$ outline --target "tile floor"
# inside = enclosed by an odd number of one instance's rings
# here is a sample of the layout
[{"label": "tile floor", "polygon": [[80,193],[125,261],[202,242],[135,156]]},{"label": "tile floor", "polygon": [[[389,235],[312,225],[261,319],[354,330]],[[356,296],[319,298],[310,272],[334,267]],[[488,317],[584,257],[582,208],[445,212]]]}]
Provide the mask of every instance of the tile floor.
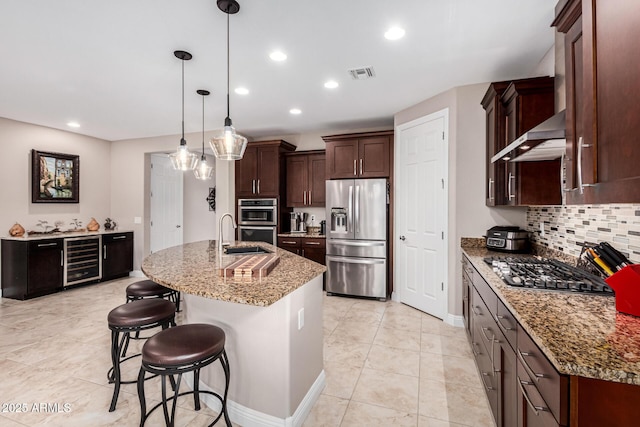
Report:
[{"label": "tile floor", "polygon": [[[494,426],[463,328],[451,327],[432,317],[402,304],[331,296],[324,299],[325,364],[326,386],[303,427],[392,426],[436,427],[447,426]],[[106,323],[107,312],[124,301],[124,288],[137,278],[126,278],[26,301],[0,300],[0,426],[136,426],[139,422],[139,408],[135,385],[123,385],[116,411],[108,413],[113,386],[107,383],[106,373],[110,365],[109,347],[110,335]],[[205,407],[200,412],[194,412],[192,399],[184,399],[178,403],[177,425],[191,427],[208,425],[214,412]],[[147,398],[157,400],[160,396],[158,378],[147,382]],[[161,411],[156,411],[145,425],[164,426]],[[132,365],[124,368],[124,375],[134,379],[139,366]]]}]

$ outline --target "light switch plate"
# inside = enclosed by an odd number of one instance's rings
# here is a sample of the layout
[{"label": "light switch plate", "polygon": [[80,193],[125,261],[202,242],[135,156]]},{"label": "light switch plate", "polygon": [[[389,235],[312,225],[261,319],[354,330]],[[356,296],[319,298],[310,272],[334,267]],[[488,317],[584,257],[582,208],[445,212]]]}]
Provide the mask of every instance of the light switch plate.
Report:
[{"label": "light switch plate", "polygon": [[301,308],[298,312],[298,330],[301,330],[304,326],[304,308]]}]

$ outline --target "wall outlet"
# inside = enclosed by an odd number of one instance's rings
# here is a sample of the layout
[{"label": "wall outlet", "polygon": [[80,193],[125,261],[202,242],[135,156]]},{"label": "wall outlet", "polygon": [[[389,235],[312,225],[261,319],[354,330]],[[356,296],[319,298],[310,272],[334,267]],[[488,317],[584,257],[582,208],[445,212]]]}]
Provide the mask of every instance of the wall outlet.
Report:
[{"label": "wall outlet", "polygon": [[315,215],[311,215],[310,219],[311,219],[312,224],[314,223],[315,219]]},{"label": "wall outlet", "polygon": [[304,326],[304,308],[301,308],[298,312],[298,330],[301,330]]},{"label": "wall outlet", "polygon": [[134,224],[141,224],[142,222],[142,218],[140,217],[134,217]]}]

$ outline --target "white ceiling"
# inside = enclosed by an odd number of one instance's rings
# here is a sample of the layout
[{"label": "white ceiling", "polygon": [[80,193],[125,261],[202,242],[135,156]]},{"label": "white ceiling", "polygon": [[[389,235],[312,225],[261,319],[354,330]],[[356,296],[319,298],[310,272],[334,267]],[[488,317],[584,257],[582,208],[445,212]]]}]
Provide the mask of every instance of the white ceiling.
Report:
[{"label": "white ceiling", "polygon": [[[240,0],[241,11],[231,17],[231,117],[239,132],[251,138],[306,132],[393,125],[393,114],[454,86],[528,76],[554,42],[554,29],[550,27],[556,0]],[[221,128],[226,112],[226,15],[217,8],[215,0],[2,0],[0,34],[0,116],[111,140],[115,140],[181,133],[181,64],[172,51],[180,49],[192,52],[194,59],[185,63],[185,131],[197,132],[202,130],[202,103],[196,89],[209,89],[213,94],[206,99],[206,130]],[[377,77],[363,81],[352,80],[346,69],[373,65]],[[386,40],[382,34],[392,25],[404,26],[407,36],[395,42]],[[288,61],[276,64],[267,56],[275,47],[287,52]],[[240,85],[250,88],[249,96],[236,95],[232,89]],[[341,85],[335,90],[326,90],[322,84],[332,78]],[[75,131],[65,125],[73,119],[82,125]],[[303,114],[294,117],[287,111],[296,106]]]}]

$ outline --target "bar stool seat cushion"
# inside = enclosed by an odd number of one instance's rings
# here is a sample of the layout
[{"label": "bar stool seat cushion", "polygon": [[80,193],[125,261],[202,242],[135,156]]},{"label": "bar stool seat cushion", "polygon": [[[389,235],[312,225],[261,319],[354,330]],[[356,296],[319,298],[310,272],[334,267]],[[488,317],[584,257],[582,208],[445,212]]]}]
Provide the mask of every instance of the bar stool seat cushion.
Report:
[{"label": "bar stool seat cushion", "polygon": [[126,287],[126,295],[132,297],[137,297],[141,298],[162,295],[168,293],[173,292],[173,290],[165,287],[151,280],[146,279],[134,283]]},{"label": "bar stool seat cushion", "polygon": [[225,333],[221,328],[208,324],[188,324],[164,330],[149,338],[145,343],[142,350],[142,359],[144,363],[163,366],[176,366],[185,365],[202,360],[220,353],[224,350],[225,340]]},{"label": "bar stool seat cushion", "polygon": [[176,308],[175,304],[163,299],[145,299],[133,301],[127,304],[123,304],[110,311],[108,315],[108,325],[118,327],[130,327],[141,326],[157,322],[172,316],[175,314]]}]

